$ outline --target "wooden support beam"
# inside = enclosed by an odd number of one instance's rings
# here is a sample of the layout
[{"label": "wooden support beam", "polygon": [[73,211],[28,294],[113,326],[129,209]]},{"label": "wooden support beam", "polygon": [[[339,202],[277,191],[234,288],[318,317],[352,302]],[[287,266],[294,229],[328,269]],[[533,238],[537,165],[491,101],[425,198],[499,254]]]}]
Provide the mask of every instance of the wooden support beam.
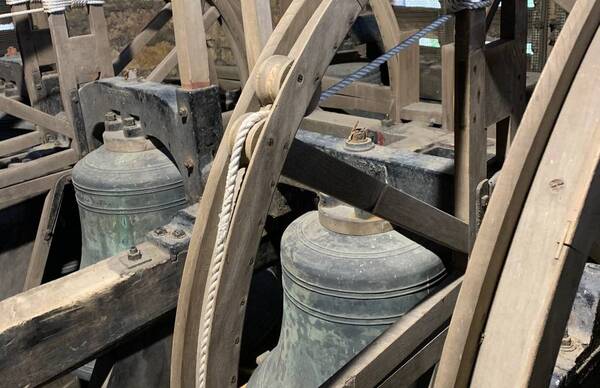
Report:
[{"label": "wooden support beam", "polygon": [[244,31],[246,47],[246,54],[248,62],[248,70],[251,72],[260,54],[273,30],[271,10],[271,4],[270,0],[241,0],[241,5],[243,20]]},{"label": "wooden support beam", "polygon": [[448,328],[446,327],[438,334],[420,349],[408,360],[380,385],[380,388],[387,388],[410,387],[422,376],[435,366],[439,359],[447,333]]},{"label": "wooden support beam", "polygon": [[61,206],[64,192],[64,188],[71,176],[71,170],[69,170],[55,175],[55,183],[49,191],[46,196],[36,234],[35,242],[33,248],[29,263],[24,286],[25,291],[41,284],[45,268]]},{"label": "wooden support beam", "polygon": [[[411,371],[407,368],[410,365],[416,366],[414,362],[420,358],[424,358],[427,352],[435,353],[434,348],[439,347],[439,343],[434,343],[434,347],[429,348],[431,337],[442,335],[451,316],[463,279],[459,278],[448,285],[417,306],[402,317],[349,362],[323,385],[327,387],[339,387],[350,388],[375,387],[388,377],[396,379],[391,373],[396,372],[402,375]],[[433,358],[427,357],[425,364],[430,364]],[[426,353],[419,353],[421,348]]]},{"label": "wooden support beam", "polygon": [[3,350],[0,354],[0,379],[4,385],[12,387],[37,386],[64,372],[81,365],[134,331],[173,309],[176,303],[180,278],[185,258],[185,252],[172,261],[168,252],[150,243],[144,243],[139,246],[143,256],[139,261],[132,261],[123,253],[59,279],[4,300],[0,303],[0,345]]},{"label": "wooden support beam", "polygon": [[556,3],[567,12],[571,12],[576,0],[554,0],[555,4]]},{"label": "wooden support beam", "polygon": [[[178,62],[177,47],[174,47],[167,55],[153,70],[146,78],[147,81],[156,82],[162,82],[175,67],[177,66]],[[205,29],[208,29],[215,24],[220,16],[220,14],[214,6],[210,6],[203,15]],[[216,79],[212,81],[216,82]]]},{"label": "wooden support beam", "polygon": [[[517,67],[520,60],[522,48],[520,42],[513,40],[497,40],[485,46],[485,61],[486,65],[485,76],[485,126],[488,127],[506,118],[511,117],[516,110],[521,110],[521,108],[516,109],[519,104],[524,102],[524,96],[515,95],[515,88],[517,88],[517,77],[524,77],[524,70]],[[521,93],[525,94],[525,89],[524,78],[522,78],[523,82]],[[516,121],[520,121],[520,116]]]},{"label": "wooden support beam", "polygon": [[[66,117],[72,128],[76,126],[78,114],[78,101],[76,96],[80,85],[102,78],[114,76],[106,22],[102,5],[95,4],[87,6],[90,34],[70,37],[66,17],[64,12],[48,14],[48,22],[52,39],[52,46],[56,55],[56,65],[58,74],[61,100]],[[83,143],[82,138],[72,142],[72,147],[79,152],[79,145]],[[71,137],[77,135],[73,133]]]},{"label": "wooden support beam", "polygon": [[43,142],[43,134],[39,131],[35,130],[35,131],[1,141],[0,142],[0,158],[5,156],[14,154],[40,144]]},{"label": "wooden support beam", "polygon": [[316,190],[330,195],[354,206],[386,219],[394,224],[459,252],[468,252],[467,232],[468,228],[464,222],[428,204],[392,187],[349,165],[325,153],[298,140],[294,140],[284,167],[283,174],[287,177]]},{"label": "wooden support beam", "polygon": [[[35,26],[35,23],[30,22],[30,16],[26,15],[13,16],[13,21],[19,45],[19,49],[23,64],[23,74],[28,95],[31,106],[37,108],[44,97],[44,90],[38,90],[41,79],[41,75],[40,66],[45,65],[43,57],[45,53],[52,52],[49,56],[54,57],[52,50],[42,49],[44,41],[51,46],[50,35],[48,29],[43,26]],[[32,4],[22,3],[11,7],[11,11],[18,12],[40,7],[43,4]],[[49,60],[46,57],[46,62],[55,63],[55,58]]]},{"label": "wooden support beam", "polygon": [[512,145],[487,209],[472,255],[444,348],[436,377],[435,388],[458,388],[468,386],[485,320],[487,316],[508,248],[534,175],[561,107],[585,53],[597,29],[600,18],[600,1],[591,0],[577,2],[560,35],[546,65],[518,130],[519,134]]},{"label": "wooden support beam", "polygon": [[598,29],[566,97],[530,189],[518,222],[486,322],[485,334],[478,352],[470,386],[495,388],[504,387],[536,387],[549,386],[553,370],[578,286],[593,243],[600,234],[600,113],[597,108],[597,102],[600,98],[600,74],[598,65],[600,61],[600,29]]},{"label": "wooden support beam", "polygon": [[[403,51],[388,62],[389,73],[391,90],[394,97],[394,104],[390,113],[390,118],[396,121],[400,120],[402,108],[412,103],[419,102],[420,95],[419,56],[419,46],[416,44]],[[398,24],[394,11],[389,0],[369,0],[379,27],[385,50],[389,50],[405,39],[412,35],[412,31],[401,31]]]},{"label": "wooden support beam", "polygon": [[352,110],[358,110],[360,111],[387,114],[393,105],[393,100],[389,100],[383,103],[378,101],[340,94],[336,94],[321,102],[319,106],[326,108],[330,108]]},{"label": "wooden support beam", "polygon": [[177,52],[177,48],[175,46],[167,55],[152,71],[146,78],[147,81],[160,83],[164,81],[164,80],[178,64]]},{"label": "wooden support beam", "polygon": [[114,74],[120,74],[125,68],[144,48],[157,34],[166,24],[172,17],[172,9],[170,1],[164,6],[142,30],[119,54],[113,61]]},{"label": "wooden support beam", "polygon": [[401,111],[401,120],[418,121],[430,124],[442,125],[442,105],[438,103],[422,102],[417,102],[405,106]]},{"label": "wooden support beam", "polygon": [[454,107],[455,119],[455,215],[469,225],[469,246],[468,253],[474,242],[477,230],[476,193],[476,188],[487,176],[487,136],[485,124],[485,88],[486,66],[484,54],[485,36],[485,9],[460,11],[456,15],[455,61],[455,102]]},{"label": "wooden support beam", "polygon": [[365,128],[371,130],[377,131],[381,129],[382,125],[381,121],[379,120],[345,114],[335,113],[317,109],[303,119],[300,128],[306,130],[323,134],[346,138],[350,135],[352,128],[356,125],[360,128]]},{"label": "wooden support beam", "polygon": [[[393,98],[391,86],[388,86],[366,82],[356,81],[338,93],[340,95],[364,99],[376,102],[389,109],[390,102]],[[341,78],[330,76],[324,76],[322,82],[322,89],[324,90],[336,84],[341,81]]]},{"label": "wooden support beam", "polygon": [[42,177],[4,188],[0,189],[0,210],[4,209],[15,204],[26,200],[48,191],[52,188],[56,181],[65,172],[61,171],[56,173],[50,174]]},{"label": "wooden support beam", "polygon": [[441,47],[442,75],[442,127],[450,132],[454,132],[455,125],[454,120],[454,95],[455,75],[454,70],[455,58],[454,54],[455,50],[454,43],[449,43]]},{"label": "wooden support beam", "polygon": [[525,50],[528,40],[528,11],[526,2],[516,0],[506,0],[502,2],[502,9],[500,21],[500,34],[501,40],[513,40],[515,47],[506,55],[511,57],[512,62],[505,64],[511,69],[511,73],[506,82],[510,82],[511,85],[509,89],[511,95],[510,99],[512,103],[509,121],[508,148],[514,138],[527,104],[526,98],[527,80],[527,55]]},{"label": "wooden support beam", "polygon": [[47,174],[66,169],[74,164],[78,159],[77,153],[73,148],[62,151],[27,162],[9,169],[0,170],[0,188],[4,188],[46,175]]},{"label": "wooden support beam", "polygon": [[202,5],[201,1],[189,0],[172,0],[172,7],[175,38],[178,49],[177,53],[181,83],[183,89],[191,90],[211,85],[210,78],[209,61],[203,17]]},{"label": "wooden support beam", "polygon": [[40,126],[40,127],[66,136],[70,138],[74,138],[74,130],[69,122],[60,118],[48,114],[23,103],[2,95],[0,98],[0,111]]}]

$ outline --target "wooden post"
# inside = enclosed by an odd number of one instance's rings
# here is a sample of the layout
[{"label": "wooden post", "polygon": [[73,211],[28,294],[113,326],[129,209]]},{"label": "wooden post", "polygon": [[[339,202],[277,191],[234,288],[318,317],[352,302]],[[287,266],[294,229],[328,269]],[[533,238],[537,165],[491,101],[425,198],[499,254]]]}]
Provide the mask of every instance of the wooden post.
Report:
[{"label": "wooden post", "polygon": [[[399,121],[401,117],[402,108],[412,103],[419,102],[420,94],[419,65],[419,45],[415,44],[397,55],[392,59],[388,63],[390,83],[394,99],[394,103],[390,112],[390,118],[395,121]],[[401,31],[389,0],[371,0],[370,3],[372,8],[380,30],[385,50],[389,50],[412,34],[413,32]]]},{"label": "wooden post", "polygon": [[526,107],[526,82],[527,60],[526,50],[527,38],[527,5],[525,1],[511,0],[502,0],[501,24],[500,39],[514,40],[519,47],[519,51],[513,60],[515,61],[512,68],[516,75],[513,79],[512,96],[512,110],[509,119],[510,122],[506,148],[508,149],[515,135]]},{"label": "wooden post", "polygon": [[454,65],[455,61],[454,57],[454,43],[450,43],[445,45],[441,46],[442,74],[442,127],[449,132],[454,132],[454,88],[455,82]]},{"label": "wooden post", "polygon": [[[40,67],[42,65],[47,65],[47,63],[40,63],[33,30],[29,15],[20,15],[13,18],[24,70],[24,78],[31,106],[38,108],[38,102],[42,99],[43,95]],[[49,43],[49,31],[45,29],[36,30],[37,38],[41,40],[42,35],[45,35]],[[26,3],[10,7],[13,12],[23,11],[27,9]],[[32,9],[42,4],[31,4]]]},{"label": "wooden post", "polygon": [[460,11],[456,15],[455,62],[455,102],[454,106],[455,116],[455,210],[456,216],[469,224],[469,246],[472,247],[476,234],[476,189],[478,184],[486,178],[487,172],[487,135],[485,125],[485,106],[484,101],[486,69],[484,52],[485,38],[485,9]]},{"label": "wooden post", "polygon": [[209,86],[211,84],[208,53],[206,42],[206,36],[204,26],[202,4],[200,0],[173,0],[172,5],[174,29],[177,48],[177,53],[181,83],[183,89],[191,90]]},{"label": "wooden post", "polygon": [[71,169],[58,175],[53,186],[46,195],[43,207],[29,264],[24,286],[24,291],[39,286],[42,282],[43,276],[51,246],[54,232],[62,201],[66,180],[70,179]]},{"label": "wooden post", "polygon": [[248,70],[251,72],[261,52],[273,30],[270,0],[242,0],[241,3],[245,37],[246,47],[246,52],[248,63]]}]

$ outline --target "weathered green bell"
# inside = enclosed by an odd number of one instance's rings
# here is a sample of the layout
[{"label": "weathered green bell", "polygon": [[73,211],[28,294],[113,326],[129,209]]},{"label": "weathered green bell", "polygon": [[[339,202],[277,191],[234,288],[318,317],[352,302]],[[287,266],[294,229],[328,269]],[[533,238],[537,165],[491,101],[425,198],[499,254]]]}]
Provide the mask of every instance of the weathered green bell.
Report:
[{"label": "weathered green bell", "polygon": [[106,124],[106,130],[103,135],[104,145],[89,154],[76,164],[73,170],[73,182],[79,207],[82,233],[82,251],[81,268],[85,267],[124,250],[142,241],[148,232],[169,222],[178,210],[187,205],[182,178],[178,170],[168,157],[143,136],[141,129],[133,118],[127,118],[122,122],[109,113]]},{"label": "weathered green bell", "polygon": [[388,222],[327,198],[319,205],[319,211],[307,213],[292,223],[284,233],[281,246],[284,298],[284,313],[278,345],[259,366],[250,379],[248,388],[303,387],[318,387],[399,318],[429,295],[446,275],[446,269],[438,256],[392,229]]}]

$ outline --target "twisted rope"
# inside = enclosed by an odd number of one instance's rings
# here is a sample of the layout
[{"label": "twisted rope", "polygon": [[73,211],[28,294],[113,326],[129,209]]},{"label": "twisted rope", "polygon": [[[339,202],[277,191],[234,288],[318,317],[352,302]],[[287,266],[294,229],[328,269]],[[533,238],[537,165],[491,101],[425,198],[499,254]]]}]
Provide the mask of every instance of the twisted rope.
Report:
[{"label": "twisted rope", "polygon": [[30,11],[33,12],[41,12],[42,10],[47,13],[64,12],[68,8],[77,8],[84,7],[88,5],[103,5],[105,0],[6,0],[6,5],[12,6],[29,3],[42,3],[43,7],[39,11],[36,9]]},{"label": "twisted rope", "polygon": [[[452,18],[453,15],[447,14],[439,17],[434,21],[425,27],[409,37],[385,53],[368,64],[347,76],[321,93],[320,102],[324,101],[343,90],[351,84],[365,77],[379,68],[383,64],[387,62],[400,52],[410,47],[428,34],[439,28]],[[493,2],[493,0],[477,1],[470,1],[466,0],[453,3],[451,8],[456,11],[465,10],[472,10],[489,7]]]},{"label": "twisted rope", "polygon": [[340,81],[321,93],[320,102],[324,101],[343,90],[344,89],[354,82],[360,80],[379,68],[383,64],[387,62],[400,52],[410,47],[419,41],[419,39],[425,36],[431,32],[437,29],[447,22],[453,15],[442,15],[430,24],[409,37],[373,61],[344,78]]},{"label": "twisted rope", "polygon": [[199,338],[200,352],[200,358],[197,373],[198,386],[202,388],[206,387],[207,360],[209,341],[212,329],[216,298],[220,283],[223,265],[225,246],[235,203],[234,197],[237,177],[241,158],[247,136],[251,129],[268,115],[268,111],[260,111],[251,114],[243,121],[237,133],[228,167],[224,197],[220,213],[217,235],[208,273],[208,282],[209,288],[203,306],[202,319],[200,325],[201,334]]}]

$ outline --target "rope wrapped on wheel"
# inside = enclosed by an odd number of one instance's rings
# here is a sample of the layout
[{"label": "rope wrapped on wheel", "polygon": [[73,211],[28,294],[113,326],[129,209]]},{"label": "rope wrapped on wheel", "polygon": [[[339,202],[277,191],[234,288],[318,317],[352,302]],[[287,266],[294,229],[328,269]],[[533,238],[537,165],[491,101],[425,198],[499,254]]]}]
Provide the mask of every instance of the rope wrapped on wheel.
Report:
[{"label": "rope wrapped on wheel", "polygon": [[42,8],[44,12],[49,13],[63,12],[70,8],[79,8],[84,7],[90,5],[103,5],[105,0],[6,0],[6,4],[10,6],[20,5],[22,4],[41,3],[43,7]]}]

